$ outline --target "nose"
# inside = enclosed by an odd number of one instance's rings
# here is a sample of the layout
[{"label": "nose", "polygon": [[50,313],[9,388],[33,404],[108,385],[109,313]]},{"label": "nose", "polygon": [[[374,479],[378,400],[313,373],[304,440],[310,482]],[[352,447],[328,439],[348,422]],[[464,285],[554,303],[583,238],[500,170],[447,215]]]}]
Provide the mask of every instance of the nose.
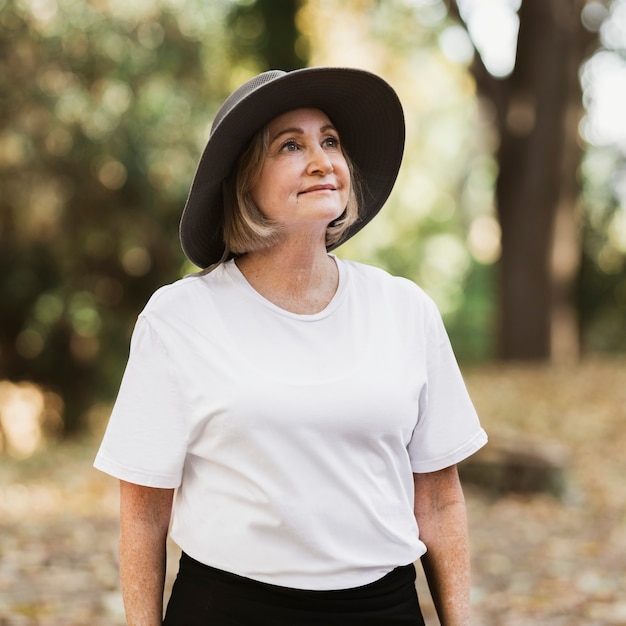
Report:
[{"label": "nose", "polygon": [[330,157],[324,149],[320,146],[317,146],[312,149],[307,168],[307,172],[311,174],[326,174],[332,172],[334,168]]}]

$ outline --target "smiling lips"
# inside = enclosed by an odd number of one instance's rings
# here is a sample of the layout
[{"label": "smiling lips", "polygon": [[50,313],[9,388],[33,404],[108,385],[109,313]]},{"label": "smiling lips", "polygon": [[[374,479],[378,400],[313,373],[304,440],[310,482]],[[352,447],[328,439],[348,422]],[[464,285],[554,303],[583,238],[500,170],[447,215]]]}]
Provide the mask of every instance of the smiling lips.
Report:
[{"label": "smiling lips", "polygon": [[300,194],[304,194],[312,192],[321,191],[325,191],[327,190],[334,191],[337,189],[333,185],[329,184],[321,185],[315,185],[310,187],[303,190]]}]

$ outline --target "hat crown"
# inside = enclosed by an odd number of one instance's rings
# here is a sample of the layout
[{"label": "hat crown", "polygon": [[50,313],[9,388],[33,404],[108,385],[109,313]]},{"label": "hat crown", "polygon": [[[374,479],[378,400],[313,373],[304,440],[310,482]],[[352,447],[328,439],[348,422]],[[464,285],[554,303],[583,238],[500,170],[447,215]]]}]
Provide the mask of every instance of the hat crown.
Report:
[{"label": "hat crown", "polygon": [[254,77],[239,87],[225,100],[215,116],[211,129],[211,135],[222,121],[230,112],[235,107],[242,101],[248,97],[259,88],[285,75],[287,72],[280,70],[269,70]]}]

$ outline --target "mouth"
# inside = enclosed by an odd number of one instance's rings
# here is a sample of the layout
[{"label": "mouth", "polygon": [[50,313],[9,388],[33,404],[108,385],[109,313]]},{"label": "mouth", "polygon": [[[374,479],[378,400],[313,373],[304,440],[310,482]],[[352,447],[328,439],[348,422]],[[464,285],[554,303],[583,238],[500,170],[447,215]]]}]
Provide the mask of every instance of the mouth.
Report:
[{"label": "mouth", "polygon": [[332,185],[328,184],[322,185],[315,185],[305,189],[299,193],[304,194],[315,192],[326,191],[336,191],[336,187]]}]

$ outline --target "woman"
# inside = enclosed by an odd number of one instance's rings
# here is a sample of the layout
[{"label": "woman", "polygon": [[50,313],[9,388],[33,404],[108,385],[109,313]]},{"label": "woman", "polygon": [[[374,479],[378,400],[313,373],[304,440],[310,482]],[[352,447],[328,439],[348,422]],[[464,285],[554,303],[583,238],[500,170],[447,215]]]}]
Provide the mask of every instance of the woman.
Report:
[{"label": "woman", "polygon": [[123,382],[95,466],[121,480],[120,574],[128,625],[154,626],[162,622],[166,535],[173,509],[172,537],[184,552],[164,622],[168,625],[254,625],[288,626],[424,624],[415,591],[414,562],[421,558],[442,625],[469,624],[469,561],[465,505],[455,465],[486,443],[434,303],[414,284],[371,267],[334,258],[329,252],[361,229],[380,210],[395,182],[404,146],[404,119],[396,93],[383,79],[359,69],[311,68],[292,72],[272,71],[259,75],[236,90],[219,109],[181,220],[180,237],[187,258],[205,270],[157,291],[139,317]]}]

